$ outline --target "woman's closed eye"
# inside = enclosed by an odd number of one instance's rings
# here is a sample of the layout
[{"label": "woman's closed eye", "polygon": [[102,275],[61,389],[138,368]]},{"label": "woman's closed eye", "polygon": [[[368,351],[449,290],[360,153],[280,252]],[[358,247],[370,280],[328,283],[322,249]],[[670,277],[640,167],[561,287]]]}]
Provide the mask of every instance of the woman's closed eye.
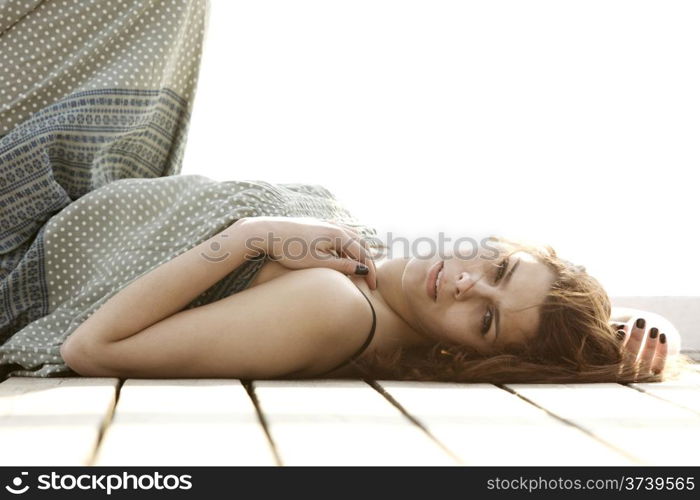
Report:
[{"label": "woman's closed eye", "polygon": [[[492,307],[488,307],[486,312],[483,317],[482,322],[481,334],[484,336],[487,334],[490,329],[493,318],[494,313]],[[496,266],[496,275],[494,280],[494,284],[496,284],[501,280],[507,269],[509,261],[508,256],[502,260],[500,264]]]}]

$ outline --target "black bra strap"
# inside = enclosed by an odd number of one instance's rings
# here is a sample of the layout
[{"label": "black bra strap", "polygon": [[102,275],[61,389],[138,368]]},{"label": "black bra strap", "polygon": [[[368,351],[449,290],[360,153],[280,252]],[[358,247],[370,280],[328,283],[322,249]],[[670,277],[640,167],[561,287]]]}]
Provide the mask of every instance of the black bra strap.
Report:
[{"label": "black bra strap", "polygon": [[374,336],[376,324],[376,315],[375,311],[371,302],[363,291],[358,287],[358,289],[363,295],[369,304],[372,311],[372,316],[373,320],[371,330],[368,336],[363,344],[351,357],[332,369],[325,372],[325,373],[329,373],[338,369],[352,362],[358,358],[365,350],[370,344]]}]

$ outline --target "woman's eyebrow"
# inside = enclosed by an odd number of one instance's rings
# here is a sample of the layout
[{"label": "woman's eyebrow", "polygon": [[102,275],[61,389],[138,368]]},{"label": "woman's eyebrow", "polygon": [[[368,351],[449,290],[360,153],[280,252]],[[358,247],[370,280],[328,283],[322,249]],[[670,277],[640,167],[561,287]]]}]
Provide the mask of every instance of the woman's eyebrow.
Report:
[{"label": "woman's eyebrow", "polygon": [[506,275],[503,280],[503,286],[507,285],[511,277],[515,270],[518,266],[521,260],[522,259],[517,259],[513,266],[512,265],[511,269]]},{"label": "woman's eyebrow", "polygon": [[[493,343],[497,341],[500,331],[500,312],[499,308],[495,308],[495,335]],[[513,265],[504,278],[502,283],[504,287],[507,285],[515,270],[518,266],[521,260],[522,259],[517,259]]]}]

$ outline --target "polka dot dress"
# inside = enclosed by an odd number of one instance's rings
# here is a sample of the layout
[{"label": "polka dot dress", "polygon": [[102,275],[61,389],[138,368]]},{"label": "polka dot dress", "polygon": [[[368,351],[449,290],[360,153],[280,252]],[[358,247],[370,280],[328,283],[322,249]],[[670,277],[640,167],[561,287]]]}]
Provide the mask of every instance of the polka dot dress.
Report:
[{"label": "polka dot dress", "polygon": [[[0,2],[0,137],[52,104],[78,94],[99,96],[107,94],[95,90],[142,90],[155,91],[148,105],[155,106],[162,94],[169,93],[171,97],[163,97],[168,106],[184,105],[172,110],[177,113],[189,112],[196,85],[209,6],[206,0],[14,0]],[[127,92],[121,95],[141,95]]]},{"label": "polka dot dress", "polygon": [[[41,377],[75,375],[64,363],[58,351],[65,338],[108,299],[133,280],[216,234],[243,216],[277,215],[311,216],[353,224],[365,237],[377,235],[374,229],[359,223],[323,186],[296,184],[273,185],[262,181],[215,181],[200,175],[179,176],[192,108],[209,9],[208,0],[0,0],[0,304],[0,376],[30,376]],[[201,306],[246,288],[265,261],[247,261],[192,301],[186,308]]]},{"label": "polka dot dress", "polygon": [[48,220],[80,197],[114,181],[127,178],[152,178],[180,173],[209,8],[208,0],[0,0],[0,305],[0,342],[29,322],[47,314],[49,293],[45,271],[44,227]]},{"label": "polka dot dress", "polygon": [[[65,338],[106,301],[133,280],[211,237],[241,218],[267,215],[296,217],[307,216],[342,222],[354,227],[366,238],[376,237],[376,230],[361,223],[323,186],[298,184],[272,184],[262,181],[216,181],[200,175],[180,175],[151,179],[125,179],[113,182],[84,196],[52,218],[44,228],[44,270],[48,293],[48,314],[30,323],[9,337],[0,348],[0,362],[11,376],[62,376],[75,374],[63,362],[59,350]],[[246,262],[193,300],[186,309],[210,303],[246,288],[264,263],[264,259]]]},{"label": "polka dot dress", "polygon": [[9,187],[0,191],[0,256],[29,241],[52,214],[92,190],[118,179],[172,175],[180,172],[199,68],[208,9],[207,0],[14,0],[0,2],[0,185]]}]

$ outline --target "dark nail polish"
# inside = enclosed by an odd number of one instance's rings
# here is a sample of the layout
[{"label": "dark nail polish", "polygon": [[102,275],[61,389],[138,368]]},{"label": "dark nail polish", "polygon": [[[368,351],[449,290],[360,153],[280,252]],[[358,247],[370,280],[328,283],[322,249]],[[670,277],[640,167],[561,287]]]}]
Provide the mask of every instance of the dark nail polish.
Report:
[{"label": "dark nail polish", "polygon": [[625,331],[623,330],[618,330],[617,333],[617,335],[620,340],[624,340],[626,336]]},{"label": "dark nail polish", "polygon": [[623,324],[619,324],[614,326],[616,327],[614,328],[619,329],[623,329],[625,325]]},{"label": "dark nail polish", "polygon": [[662,344],[665,344],[666,342],[666,338],[665,333],[661,333],[659,339]]},{"label": "dark nail polish", "polygon": [[636,324],[636,327],[641,329],[645,327],[645,319],[643,318],[638,318],[635,324]]},{"label": "dark nail polish", "polygon": [[651,339],[655,339],[656,338],[658,334],[658,330],[656,327],[652,327],[650,331],[650,337]]},{"label": "dark nail polish", "polygon": [[362,275],[367,275],[369,272],[369,268],[366,266],[362,264],[358,264],[356,267],[355,274]]}]

